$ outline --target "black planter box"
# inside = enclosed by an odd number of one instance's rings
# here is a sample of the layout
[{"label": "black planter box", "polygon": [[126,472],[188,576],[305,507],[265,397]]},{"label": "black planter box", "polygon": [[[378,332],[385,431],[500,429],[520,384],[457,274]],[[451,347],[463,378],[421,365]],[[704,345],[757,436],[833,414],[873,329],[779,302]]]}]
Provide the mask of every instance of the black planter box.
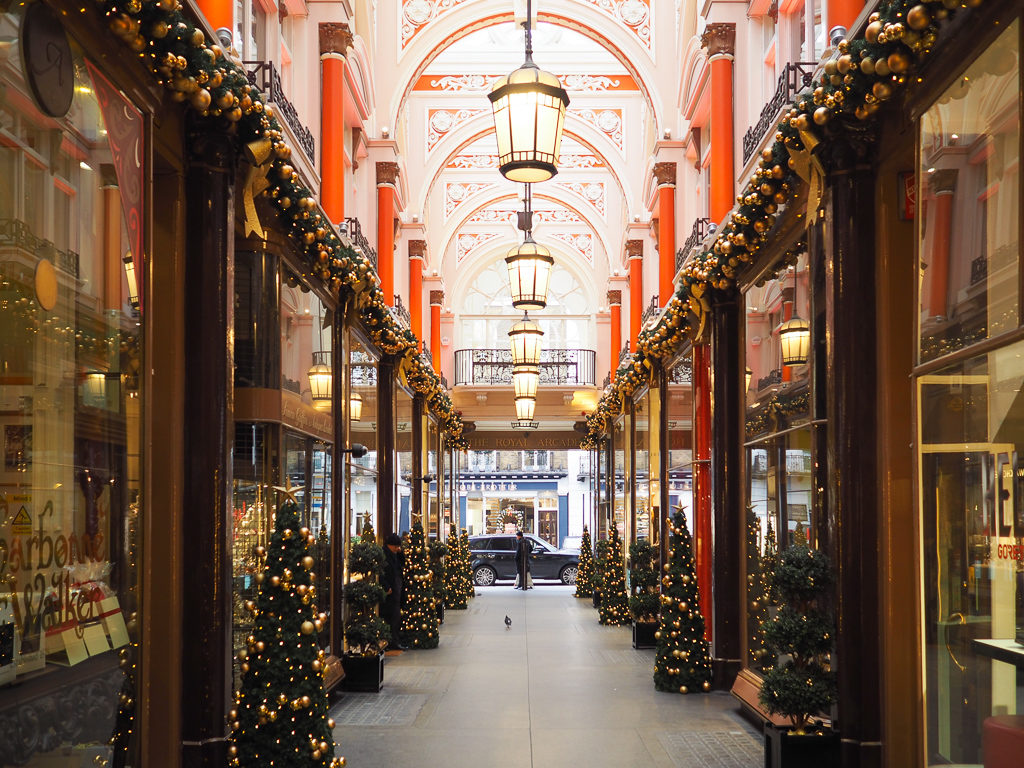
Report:
[{"label": "black planter box", "polygon": [[765,768],[823,768],[840,764],[840,740],[838,732],[830,729],[802,735],[793,734],[789,729],[779,728],[769,723],[765,727]]},{"label": "black planter box", "polygon": [[657,622],[638,622],[634,620],[632,623],[632,644],[635,649],[647,649],[656,647],[655,633],[658,627]]},{"label": "black planter box", "polygon": [[385,656],[383,652],[372,656],[364,656],[348,655],[341,657],[345,675],[341,683],[341,690],[361,692],[379,692],[382,688],[384,672],[384,660]]}]

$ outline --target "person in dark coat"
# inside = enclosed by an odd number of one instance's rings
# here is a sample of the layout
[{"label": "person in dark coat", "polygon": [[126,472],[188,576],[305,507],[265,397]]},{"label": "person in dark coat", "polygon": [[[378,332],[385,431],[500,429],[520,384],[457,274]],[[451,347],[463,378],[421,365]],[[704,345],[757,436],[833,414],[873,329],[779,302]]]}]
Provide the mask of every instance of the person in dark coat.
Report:
[{"label": "person in dark coat", "polygon": [[517,588],[525,590],[529,588],[528,583],[528,576],[530,572],[530,554],[532,550],[532,543],[524,537],[522,531],[517,531],[517,538],[515,554],[515,561],[517,570],[519,586]]},{"label": "person in dark coat", "polygon": [[391,533],[385,539],[385,561],[384,576],[382,585],[386,594],[383,610],[383,617],[390,627],[391,631],[391,647],[400,650],[407,650],[400,642],[399,635],[401,623],[401,612],[403,585],[404,554],[401,547],[402,543],[401,538],[395,533]]}]

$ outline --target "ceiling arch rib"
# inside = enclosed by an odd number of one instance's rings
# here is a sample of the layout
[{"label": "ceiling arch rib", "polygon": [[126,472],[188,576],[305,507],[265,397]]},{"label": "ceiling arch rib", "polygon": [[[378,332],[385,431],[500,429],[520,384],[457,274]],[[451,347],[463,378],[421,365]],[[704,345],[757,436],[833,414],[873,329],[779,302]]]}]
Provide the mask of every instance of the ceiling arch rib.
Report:
[{"label": "ceiling arch rib", "polygon": [[[401,125],[401,115],[420,78],[435,58],[454,43],[472,33],[496,25],[512,22],[515,16],[507,10],[508,2],[464,3],[430,23],[414,38],[413,43],[401,54],[396,81],[404,85],[393,95],[389,113],[391,125]],[[570,15],[537,12],[537,23],[548,23],[578,32],[599,44],[615,57],[633,78],[653,116],[656,125],[661,125],[664,111],[657,92],[650,84],[655,83],[651,53],[624,29],[627,25],[600,11],[596,4],[584,2],[568,2],[562,4],[574,6]]]},{"label": "ceiling arch rib", "polygon": [[[473,143],[488,135],[493,135],[492,116],[487,112],[473,115],[448,131],[430,149],[423,178],[428,179],[427,183],[420,185],[420,193],[412,206],[412,210],[424,210],[437,182],[453,158]],[[627,210],[633,210],[634,197],[630,188],[623,180],[627,170],[624,156],[620,155],[611,138],[594,125],[570,114],[566,120],[566,127],[563,135],[571,138],[593,152],[606,167],[618,187]]]}]

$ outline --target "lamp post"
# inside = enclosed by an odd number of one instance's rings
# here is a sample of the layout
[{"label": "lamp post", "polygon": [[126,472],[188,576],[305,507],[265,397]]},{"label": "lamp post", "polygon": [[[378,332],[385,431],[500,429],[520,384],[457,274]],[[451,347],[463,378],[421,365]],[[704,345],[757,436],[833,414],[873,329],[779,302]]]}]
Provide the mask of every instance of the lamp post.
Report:
[{"label": "lamp post", "polygon": [[525,32],[525,61],[521,67],[496,82],[488,97],[491,102],[498,148],[499,171],[510,181],[530,183],[545,181],[556,175],[565,111],[570,99],[556,76],[537,67],[532,58],[532,2],[527,0],[527,18],[523,25]]}]

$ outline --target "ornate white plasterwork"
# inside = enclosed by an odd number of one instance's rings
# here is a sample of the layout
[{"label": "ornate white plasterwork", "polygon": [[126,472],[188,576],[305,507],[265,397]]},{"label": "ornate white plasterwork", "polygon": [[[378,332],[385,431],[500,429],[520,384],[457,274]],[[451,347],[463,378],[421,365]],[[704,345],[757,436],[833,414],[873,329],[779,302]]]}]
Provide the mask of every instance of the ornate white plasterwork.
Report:
[{"label": "ornate white plasterwork", "polygon": [[556,182],[556,186],[563,188],[572,192],[585,199],[604,217],[606,210],[606,205],[605,184],[602,182],[586,182],[565,181],[561,182]]},{"label": "ornate white plasterwork", "polygon": [[401,48],[405,48],[417,33],[430,23],[442,15],[468,0],[402,0],[401,37]]},{"label": "ornate white plasterwork", "polygon": [[485,183],[446,183],[445,188],[445,220],[467,199],[481,191],[498,186],[494,183]]},{"label": "ornate white plasterwork", "polygon": [[495,232],[485,232],[483,233],[462,233],[457,236],[456,241],[456,263],[460,263],[475,250],[482,245],[503,235]]},{"label": "ornate white plasterwork", "polygon": [[[466,224],[486,224],[491,225],[516,224],[519,209],[511,207],[489,207],[477,211],[467,220]],[[535,226],[542,223],[574,224],[579,225],[584,223],[583,219],[571,209],[557,208],[550,210],[534,210],[534,217]]]},{"label": "ornate white plasterwork", "polygon": [[624,154],[623,110],[619,108],[605,109],[573,109],[569,108],[566,115],[582,120],[610,138],[619,150]]},{"label": "ornate white plasterwork", "polygon": [[[497,168],[497,154],[460,154],[452,158],[445,167],[449,169],[476,170]],[[560,170],[573,169],[602,168],[604,164],[598,156],[588,153],[579,153],[577,154],[561,154],[558,165]]]},{"label": "ornate white plasterwork", "polygon": [[428,152],[454,127],[476,116],[488,111],[484,108],[470,108],[466,109],[429,109],[427,116],[427,128],[426,147]]},{"label": "ornate white plasterwork", "polygon": [[[468,75],[444,75],[431,78],[429,82],[432,89],[440,91],[457,92],[489,92],[495,82],[503,75],[466,74]],[[612,77],[600,75],[577,74],[559,75],[560,80],[567,91],[578,92],[600,92],[617,88],[622,81]]]},{"label": "ornate white plasterwork", "polygon": [[593,236],[589,233],[574,233],[561,231],[552,233],[551,232],[550,237],[561,241],[571,248],[589,263],[593,263],[594,251],[594,247]]}]

